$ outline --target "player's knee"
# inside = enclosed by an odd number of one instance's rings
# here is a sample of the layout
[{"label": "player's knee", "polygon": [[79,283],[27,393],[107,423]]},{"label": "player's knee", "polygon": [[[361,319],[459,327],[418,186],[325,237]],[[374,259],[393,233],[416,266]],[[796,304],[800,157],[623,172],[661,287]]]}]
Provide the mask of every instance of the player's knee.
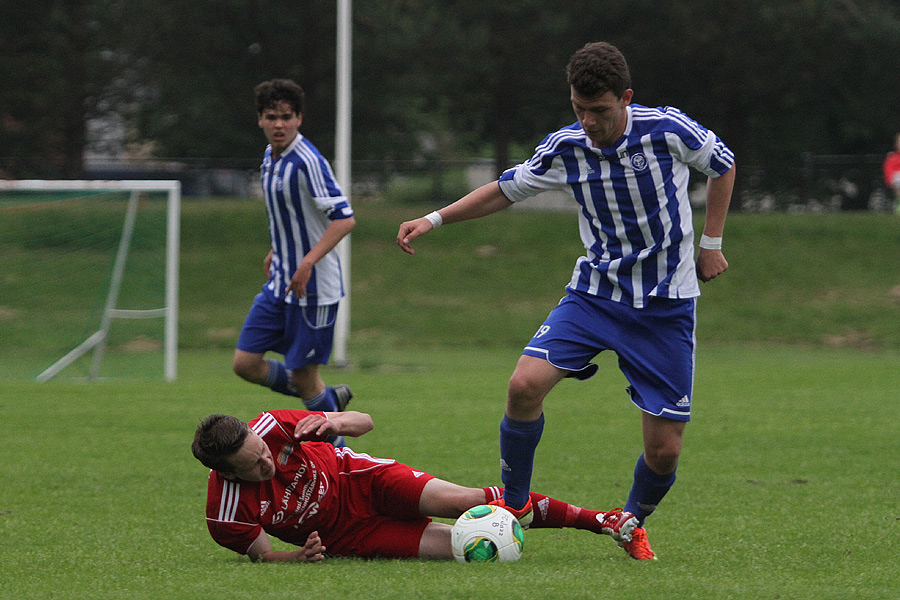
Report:
[{"label": "player's knee", "polygon": [[247,373],[245,364],[235,357],[232,364],[232,368],[234,373],[243,379],[247,379],[246,373]]},{"label": "player's knee", "polygon": [[533,409],[541,405],[544,395],[537,383],[525,374],[515,371],[510,379],[508,387],[508,403],[509,407],[522,411]]},{"label": "player's knee", "polygon": [[250,381],[256,381],[259,377],[258,373],[259,369],[258,361],[250,360],[246,354],[236,353],[233,359],[232,368],[234,373],[243,379]]},{"label": "player's knee", "polygon": [[672,444],[661,444],[649,448],[645,448],[644,455],[644,459],[648,466],[655,472],[662,475],[668,474],[676,470],[680,456],[681,444],[670,443]]}]

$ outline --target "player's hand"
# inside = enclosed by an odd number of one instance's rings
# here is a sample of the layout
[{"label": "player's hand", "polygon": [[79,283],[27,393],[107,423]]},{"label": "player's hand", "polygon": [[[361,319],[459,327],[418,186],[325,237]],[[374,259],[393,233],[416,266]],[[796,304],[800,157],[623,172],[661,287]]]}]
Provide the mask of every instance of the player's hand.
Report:
[{"label": "player's hand", "polygon": [[298,562],[320,562],[324,560],[325,556],[324,554],[326,549],[322,542],[318,532],[314,530],[308,537],[306,542],[303,547],[298,550],[294,553]]},{"label": "player's hand", "polygon": [[302,261],[292,277],[285,291],[285,294],[293,292],[296,297],[301,298],[305,297],[306,293],[306,287],[312,274],[312,266],[308,266]]},{"label": "player's hand", "polygon": [[317,414],[313,414],[303,418],[299,421],[295,427],[294,436],[297,440],[324,439],[331,435],[341,435],[336,423],[321,415]]},{"label": "player's hand", "polygon": [[706,282],[711,280],[723,273],[728,269],[728,264],[721,250],[701,248],[699,251],[696,264],[696,269],[698,277],[701,281]]},{"label": "player's hand", "polygon": [[427,219],[423,217],[411,221],[403,222],[400,226],[397,238],[397,245],[405,252],[412,255],[415,251],[410,244],[416,238],[427,233],[433,229],[433,224]]}]

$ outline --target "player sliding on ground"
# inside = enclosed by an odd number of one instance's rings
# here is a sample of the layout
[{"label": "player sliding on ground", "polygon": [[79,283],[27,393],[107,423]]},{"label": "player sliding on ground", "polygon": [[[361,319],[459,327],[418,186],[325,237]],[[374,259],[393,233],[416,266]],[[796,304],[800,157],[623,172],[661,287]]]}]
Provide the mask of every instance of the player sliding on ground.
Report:
[{"label": "player sliding on ground", "polygon": [[[441,559],[452,559],[449,524],[431,521],[430,517],[456,518],[468,509],[501,498],[502,488],[470,488],[447,482],[393,460],[376,458],[324,442],[329,436],[361,436],[374,428],[370,415],[355,411],[329,413],[294,410],[271,410],[246,423],[232,416],[216,414],[206,417],[197,428],[192,446],[193,455],[210,470],[206,513],[209,532],[217,543],[255,561],[319,562],[328,556]],[[609,535],[616,541],[629,541],[638,519],[619,508],[604,512],[585,509],[533,492],[529,495],[535,510],[531,528],[576,528]],[[269,535],[299,547],[295,550],[274,551]]]}]

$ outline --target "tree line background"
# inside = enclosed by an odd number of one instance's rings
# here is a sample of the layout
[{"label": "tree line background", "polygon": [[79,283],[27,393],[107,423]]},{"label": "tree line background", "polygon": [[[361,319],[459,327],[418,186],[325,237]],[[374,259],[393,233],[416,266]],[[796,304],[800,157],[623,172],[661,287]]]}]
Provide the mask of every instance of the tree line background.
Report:
[{"label": "tree line background", "polygon": [[[884,156],[900,126],[900,2],[893,0],[695,0],[691,2],[572,0],[552,6],[539,0],[382,0],[353,3],[353,161],[455,160],[477,156],[492,159],[495,172],[528,156],[545,134],[574,121],[563,70],[571,53],[588,41],[606,40],[620,47],[630,64],[636,104],[676,106],[715,132],[734,150],[742,166],[739,186],[753,186],[752,174],[767,173],[772,186],[781,185],[778,174],[799,166],[807,154]],[[198,161],[210,166],[256,167],[264,141],[257,127],[251,89],[260,81],[275,77],[294,78],[308,94],[302,131],[328,156],[334,156],[336,6],[329,0],[194,0],[188,3],[151,0],[0,0],[0,177],[82,178],[86,155]]]}]

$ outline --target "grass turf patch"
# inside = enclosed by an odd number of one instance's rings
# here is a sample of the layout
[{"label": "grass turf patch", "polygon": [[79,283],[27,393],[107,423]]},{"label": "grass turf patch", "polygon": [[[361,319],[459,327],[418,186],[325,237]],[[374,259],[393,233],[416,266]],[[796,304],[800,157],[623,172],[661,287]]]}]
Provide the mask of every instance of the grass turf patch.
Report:
[{"label": "grass turf patch", "polygon": [[[511,565],[461,565],[447,562],[331,560],[322,565],[257,565],[213,544],[203,524],[206,471],[188,451],[194,427],[205,414],[224,411],[248,419],[264,409],[296,405],[288,399],[229,375],[229,352],[185,352],[181,376],[177,383],[118,381],[8,384],[0,404],[10,428],[0,441],[5,479],[0,505],[0,536],[9,541],[0,551],[5,573],[0,596],[14,598],[284,597],[286,590],[347,598],[458,598],[509,593],[523,598],[670,597],[713,598],[895,598],[900,587],[900,575],[889,565],[899,549],[900,488],[894,474],[895,427],[885,413],[900,386],[896,355],[824,349],[784,350],[765,347],[709,346],[699,353],[694,418],[688,429],[679,480],[647,526],[660,560],[648,565],[631,560],[607,538],[580,531],[536,530],[527,532],[523,560]],[[498,434],[505,384],[519,350],[436,350],[385,354],[379,366],[325,371],[327,381],[350,383],[356,395],[350,407],[373,414],[376,430],[350,443],[353,449],[400,460],[459,484],[481,486],[499,483]],[[579,505],[606,509],[623,504],[640,447],[638,412],[627,399],[612,356],[601,356],[599,376],[587,382],[564,381],[546,400],[547,426],[538,454],[533,489]]]}]

